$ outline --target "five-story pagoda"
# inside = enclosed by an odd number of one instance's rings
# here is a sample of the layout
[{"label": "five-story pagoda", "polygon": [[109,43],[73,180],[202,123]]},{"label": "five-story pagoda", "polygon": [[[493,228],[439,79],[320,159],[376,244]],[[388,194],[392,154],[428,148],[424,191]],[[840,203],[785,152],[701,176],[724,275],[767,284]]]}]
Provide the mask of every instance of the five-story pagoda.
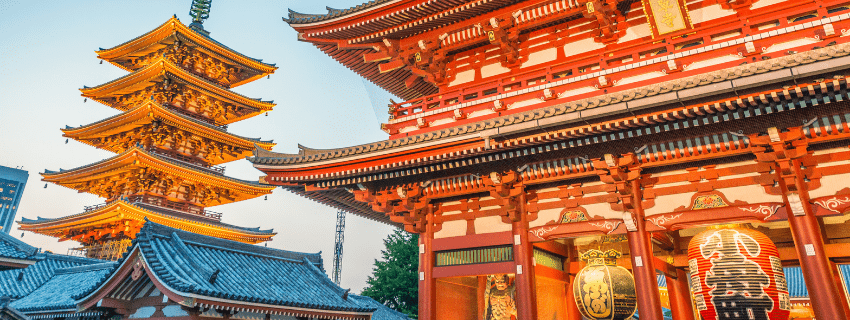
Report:
[{"label": "five-story pagoda", "polygon": [[270,150],[274,144],[270,141],[241,137],[228,132],[226,125],[272,110],[273,102],[250,98],[231,92],[231,88],[273,73],[277,67],[245,56],[210,38],[201,23],[208,17],[210,0],[194,0],[190,13],[194,22],[187,27],[175,17],[150,32],[113,48],[97,50],[98,57],[132,73],[98,86],[81,88],[83,96],[122,111],[117,115],[91,124],[63,129],[64,136],[118,154],[102,161],[68,170],[44,171],[42,180],[105,198],[105,203],[85,208],[84,212],[55,219],[20,220],[21,229],[82,243],[87,256],[108,259],[119,259],[146,220],[201,234],[253,244],[269,240],[276,234],[271,230],[232,226],[221,222],[221,214],[209,211],[206,207],[250,199],[271,193],[273,186],[226,177],[220,164],[249,156],[255,147]]}]

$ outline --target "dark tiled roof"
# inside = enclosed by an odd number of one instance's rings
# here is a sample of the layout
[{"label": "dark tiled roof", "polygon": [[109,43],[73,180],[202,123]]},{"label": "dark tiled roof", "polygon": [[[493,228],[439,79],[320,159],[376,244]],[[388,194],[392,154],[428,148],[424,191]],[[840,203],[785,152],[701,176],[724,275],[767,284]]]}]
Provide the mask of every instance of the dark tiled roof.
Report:
[{"label": "dark tiled roof", "polygon": [[2,297],[0,300],[0,318],[8,320],[29,320],[29,317],[21,313],[16,309],[10,306],[11,298],[9,297]]},{"label": "dark tiled roof", "polygon": [[376,308],[372,315],[371,320],[411,320],[408,316],[403,313],[394,310],[378,302],[370,297],[365,296],[353,295],[349,295],[349,299],[353,299],[358,302],[364,305],[369,307]]},{"label": "dark tiled roof", "polygon": [[38,252],[38,248],[33,247],[17,239],[10,235],[0,231],[0,257],[5,258],[25,259],[30,257]]},{"label": "dark tiled roof", "polygon": [[310,254],[278,250],[190,233],[150,222],[146,222],[133,244],[140,248],[145,260],[160,281],[175,291],[221,299],[293,307],[340,311],[370,312],[376,309],[343,297],[345,291],[333,283],[322,270],[322,260],[319,254]]},{"label": "dark tiled roof", "polygon": [[307,14],[299,13],[290,9],[288,11],[288,18],[283,18],[284,21],[290,24],[303,24],[317,22],[331,19],[359,12],[389,2],[396,0],[373,0],[366,3],[345,9],[337,9],[326,7],[328,14]]},{"label": "dark tiled roof", "polygon": [[110,275],[118,264],[114,262],[103,263],[65,268],[55,270],[55,274],[44,284],[28,295],[12,303],[11,306],[23,312],[77,309],[76,301],[92,291]]},{"label": "dark tiled roof", "polygon": [[72,267],[84,266],[103,262],[102,260],[92,259],[47,253],[39,253],[33,257],[38,262],[24,269],[8,270],[0,271],[0,296],[7,296],[17,299],[23,297],[42,285],[54,276],[57,269]]}]

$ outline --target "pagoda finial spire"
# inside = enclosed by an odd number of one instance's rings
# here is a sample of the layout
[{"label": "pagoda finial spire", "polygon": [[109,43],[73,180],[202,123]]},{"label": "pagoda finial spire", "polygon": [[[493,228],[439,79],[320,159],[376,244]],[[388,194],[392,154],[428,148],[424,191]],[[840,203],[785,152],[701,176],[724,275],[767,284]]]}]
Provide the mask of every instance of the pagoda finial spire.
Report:
[{"label": "pagoda finial spire", "polygon": [[189,14],[193,19],[193,24],[202,24],[209,16],[211,5],[212,0],[193,0],[191,5]]}]

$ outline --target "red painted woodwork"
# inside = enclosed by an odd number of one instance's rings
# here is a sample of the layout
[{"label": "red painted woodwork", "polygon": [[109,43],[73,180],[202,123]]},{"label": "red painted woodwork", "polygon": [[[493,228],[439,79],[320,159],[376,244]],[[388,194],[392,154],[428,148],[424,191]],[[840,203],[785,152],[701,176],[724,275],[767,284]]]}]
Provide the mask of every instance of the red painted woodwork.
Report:
[{"label": "red painted woodwork", "polygon": [[419,296],[419,311],[418,318],[424,320],[436,320],[436,307],[436,296],[435,259],[435,255],[433,249],[433,235],[434,224],[430,220],[426,225],[425,232],[421,233],[419,237],[420,247],[424,248],[419,255]]},{"label": "red painted woodwork", "polygon": [[666,280],[669,300],[672,313],[672,318],[678,320],[694,320],[694,312],[692,305],[690,288],[688,282],[689,274],[681,269],[676,269],[676,277],[666,276]]},{"label": "red painted woodwork", "polygon": [[500,274],[511,274],[516,272],[515,262],[501,262],[499,263],[492,263],[468,265],[448,266],[434,267],[433,273],[433,277],[440,278],[464,276]]},{"label": "red painted woodwork", "polygon": [[783,199],[790,212],[787,216],[804,279],[808,288],[820,288],[809,292],[815,314],[820,319],[849,319],[845,312],[847,301],[839,299],[843,296],[834,280],[833,273],[825,251],[820,226],[811,206],[808,191],[817,180],[806,181],[806,177],[817,177],[812,173],[817,163],[809,156],[808,145],[809,141],[802,130],[794,128],[786,132],[780,132],[775,128],[769,128],[767,136],[752,136],[753,145],[759,146],[755,152],[758,161],[770,164],[776,168],[776,177],[783,194]]},{"label": "red painted woodwork", "polygon": [[[474,319],[480,316],[478,315],[483,313],[483,309],[478,309],[479,303],[476,295],[479,291],[477,287],[469,286],[453,281],[445,281],[449,279],[435,281],[436,289],[440,293],[436,298],[435,312],[436,319]],[[478,283],[476,278],[474,283]]]},{"label": "red painted woodwork", "polygon": [[513,242],[513,237],[511,231],[503,231],[505,232],[488,233],[469,235],[458,237],[434,239],[433,242],[433,251],[441,251],[490,246],[510,244]]},{"label": "red painted woodwork", "polygon": [[[661,308],[661,302],[660,295],[657,283],[657,277],[654,263],[652,245],[649,234],[646,229],[646,223],[640,201],[634,201],[634,220],[636,231],[631,231],[626,233],[628,239],[630,251],[630,256],[632,260],[632,269],[635,279],[636,291],[638,299],[638,312],[641,319],[663,319],[663,314]],[[633,184],[631,191],[636,199],[640,199],[640,188],[637,184]]]},{"label": "red painted woodwork", "polygon": [[566,313],[568,304],[574,304],[567,294],[566,282],[558,281],[547,278],[542,278],[538,276],[536,283],[537,293],[536,295],[541,303],[538,303],[537,308],[538,319],[565,320],[575,320],[568,317]]},{"label": "red painted woodwork", "polygon": [[535,269],[533,263],[533,247],[529,239],[528,226],[528,218],[526,204],[527,203],[524,191],[519,197],[519,205],[517,209],[517,215],[520,219],[512,223],[512,232],[515,239],[519,239],[518,243],[514,242],[514,261],[516,266],[516,292],[517,314],[518,319],[537,319],[537,294],[535,273]]}]

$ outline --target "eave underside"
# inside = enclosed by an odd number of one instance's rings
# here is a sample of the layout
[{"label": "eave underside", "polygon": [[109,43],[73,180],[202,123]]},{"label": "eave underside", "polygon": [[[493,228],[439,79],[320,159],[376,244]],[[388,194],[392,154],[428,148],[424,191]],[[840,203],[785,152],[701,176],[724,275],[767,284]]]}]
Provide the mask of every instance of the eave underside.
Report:
[{"label": "eave underside", "polygon": [[[638,159],[644,169],[659,172],[673,168],[681,168],[751,159],[753,153],[746,136],[766,132],[768,127],[788,128],[800,126],[800,119],[811,119],[810,127],[805,130],[813,149],[834,148],[846,140],[850,118],[847,107],[850,94],[846,80],[828,80],[821,86],[804,84],[820,75],[813,75],[807,79],[797,79],[803,89],[791,95],[775,95],[768,92],[783,87],[783,83],[772,84],[768,89],[750,89],[750,94],[764,99],[744,99],[744,104],[736,106],[732,101],[740,100],[737,95],[729,94],[702,99],[711,109],[702,106],[688,107],[685,113],[674,112],[661,117],[638,115],[638,120],[652,120],[641,125],[621,127],[617,130],[605,130],[596,133],[571,136],[553,127],[548,133],[528,132],[499,138],[492,149],[431,165],[422,170],[420,165],[402,166],[388,165],[376,178],[360,174],[348,176],[338,180],[312,179],[296,182],[282,182],[286,187],[296,183],[326,194],[347,188],[358,189],[355,185],[361,183],[373,190],[394,191],[394,186],[429,182],[430,186],[423,192],[427,197],[441,197],[470,196],[487,192],[479,177],[493,171],[515,170],[527,164],[527,184],[552,187],[552,183],[567,183],[571,181],[598,180],[595,170],[585,159],[600,158],[604,153],[621,154],[639,150]],[[334,200],[348,203],[334,203],[318,197],[315,193],[301,191],[299,195],[337,207],[353,207],[363,204],[349,198]],[[275,174],[278,170],[267,172],[266,182],[281,183]],[[377,215],[386,221],[390,219],[368,208],[355,213]],[[396,159],[400,162],[420,163],[419,159]],[[439,158],[442,156],[421,154],[417,156]],[[663,111],[666,107],[658,107],[647,111]],[[617,121],[609,117],[604,120]]]},{"label": "eave underside", "polygon": [[384,213],[380,213],[373,210],[368,204],[356,201],[353,194],[343,189],[334,189],[319,191],[305,191],[304,186],[284,186],[283,189],[287,190],[306,198],[331,207],[348,212],[351,212],[364,218],[399,227],[402,226],[389,220]]},{"label": "eave underside", "polygon": [[373,53],[374,49],[351,49],[353,50],[340,49],[334,44],[320,44],[318,43],[314,45],[323,52],[358,74],[398,97],[405,100],[411,100],[420,97],[438,93],[438,88],[434,85],[423,80],[421,78],[416,80],[410,88],[405,85],[405,80],[412,76],[412,72],[403,68],[384,73],[379,72],[379,63],[368,63],[364,61],[363,55],[367,53]]},{"label": "eave underside", "polygon": [[256,243],[270,240],[276,233],[270,230],[254,230],[224,224],[214,219],[145,204],[126,202],[122,200],[117,200],[104,207],[68,216],[51,219],[23,220],[18,222],[21,230],[28,231],[58,238],[62,241],[69,240],[78,241],[85,244],[90,244],[83,236],[90,234],[98,234],[102,236],[123,234],[124,236],[133,239],[146,220],[202,235],[248,243]]},{"label": "eave underside", "polygon": [[[308,31],[308,36],[319,39],[344,40],[353,39],[378,32],[387,31],[382,37],[393,39],[406,38],[430,30],[460,22],[521,2],[520,0],[492,0],[488,1],[474,0],[447,0],[430,2],[421,9],[407,11],[402,15],[394,15],[384,18],[379,18],[374,21],[367,22],[354,26],[350,24],[340,24],[331,31],[314,33]],[[395,31],[391,30],[421,20],[421,23]],[[293,28],[308,30],[300,24],[290,23]],[[380,42],[381,38],[376,38],[366,42]],[[394,9],[389,12],[394,12],[400,9]],[[352,14],[353,19],[358,14]],[[369,16],[365,13],[364,17]]]},{"label": "eave underside", "polygon": [[[250,199],[271,193],[274,187],[228,177],[213,171],[176,160],[154,155],[137,147],[133,147],[122,154],[99,162],[76,168],[57,172],[48,172],[42,173],[43,181],[54,183],[83,192],[90,192],[100,186],[86,186],[86,184],[101,179],[106,179],[117,184],[127,179],[134,174],[151,174],[155,171],[162,175],[170,175],[181,178],[181,184],[190,183],[197,186],[205,186],[217,188],[231,192],[229,198],[221,197],[213,202],[204,204],[200,203],[195,205],[208,206],[217,205]],[[154,186],[158,188],[162,181],[158,180]],[[144,189],[142,193],[149,191]],[[106,195],[96,194],[102,197]]]},{"label": "eave underside", "polygon": [[[63,129],[63,136],[103,149],[117,153],[122,153],[128,149],[117,143],[109,144],[101,139],[133,131],[139,128],[147,126],[156,121],[165,120],[161,125],[190,132],[194,136],[207,138],[228,146],[232,146],[234,150],[238,150],[238,155],[223,154],[222,158],[212,157],[207,157],[203,159],[211,165],[215,165],[241,159],[251,155],[253,149],[257,146],[270,151],[275,144],[269,141],[263,141],[237,136],[221,129],[193,119],[163,107],[150,100],[144,105],[124,113],[87,125],[75,128],[69,128]],[[134,146],[149,136],[134,137],[130,147]]]}]

